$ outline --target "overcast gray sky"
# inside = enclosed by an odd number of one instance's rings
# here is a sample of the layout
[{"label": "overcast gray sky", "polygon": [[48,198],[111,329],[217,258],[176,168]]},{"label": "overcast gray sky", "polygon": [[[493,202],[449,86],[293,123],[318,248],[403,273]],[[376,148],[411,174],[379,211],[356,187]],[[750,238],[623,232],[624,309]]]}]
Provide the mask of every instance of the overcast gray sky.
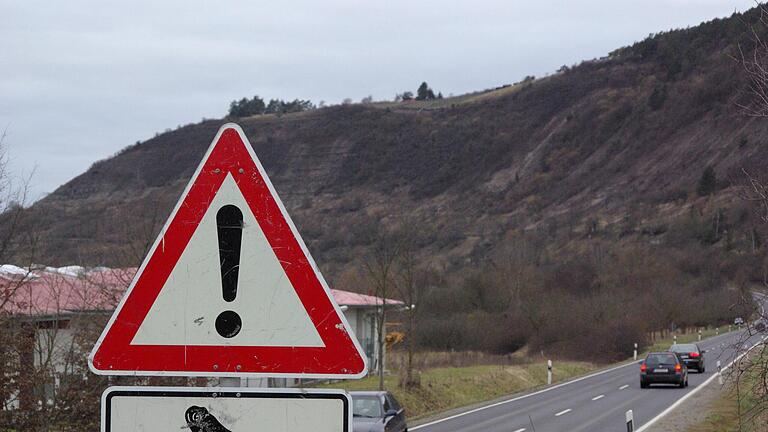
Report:
[{"label": "overcast gray sky", "polygon": [[191,0],[71,1],[0,0],[0,129],[8,128],[5,143],[15,176],[27,175],[35,168],[31,186],[32,198],[38,199],[85,170],[92,163],[167,128],[224,115],[231,100],[256,94],[269,98],[299,98],[336,103],[347,97],[357,100],[370,94],[376,99],[390,99],[398,92],[413,90],[425,79],[437,92],[460,94],[516,81],[527,75],[543,75],[563,65],[602,56],[615,48],[640,40],[650,33],[688,26],[753,7],[754,0],[598,0],[348,1],[341,0],[204,2]]}]

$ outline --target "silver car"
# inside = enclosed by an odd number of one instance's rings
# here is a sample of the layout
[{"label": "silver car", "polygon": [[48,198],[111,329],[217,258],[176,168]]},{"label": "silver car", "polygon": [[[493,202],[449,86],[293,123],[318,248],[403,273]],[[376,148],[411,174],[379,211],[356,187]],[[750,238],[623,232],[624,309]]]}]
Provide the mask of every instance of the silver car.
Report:
[{"label": "silver car", "polygon": [[352,397],[353,425],[353,432],[408,432],[405,414],[405,410],[390,392],[384,391],[354,391],[349,393]]}]

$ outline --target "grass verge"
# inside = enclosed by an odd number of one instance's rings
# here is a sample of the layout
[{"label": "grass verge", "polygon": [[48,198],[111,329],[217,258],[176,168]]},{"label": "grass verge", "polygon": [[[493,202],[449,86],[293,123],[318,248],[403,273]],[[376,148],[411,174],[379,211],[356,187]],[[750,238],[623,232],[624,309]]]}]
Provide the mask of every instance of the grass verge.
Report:
[{"label": "grass verge", "polygon": [[[662,339],[657,341],[648,347],[642,354],[647,354],[648,352],[665,351],[669,349],[673,342],[673,337]],[[678,344],[689,343],[698,343],[698,334],[695,332],[691,332],[686,334],[678,334],[677,341]],[[718,331],[714,328],[709,328],[702,331],[702,340],[718,335]],[[727,327],[720,330],[719,334],[722,334],[727,331]]]},{"label": "grass verge", "polygon": [[[761,387],[759,371],[753,369],[741,375],[739,383],[740,391],[736,391],[735,382],[731,382],[728,386],[728,390],[710,406],[706,408],[707,414],[702,421],[689,427],[685,432],[717,432],[724,431],[763,432],[768,431],[768,417],[765,412],[760,412],[759,408],[761,401]],[[762,356],[768,355],[768,348],[764,348]]]},{"label": "grass verge", "polygon": [[[415,419],[439,412],[476,403],[535,388],[546,384],[546,362],[538,362],[529,364],[511,365],[492,365],[437,368],[424,371],[421,375],[421,387],[413,389],[402,389],[398,387],[398,376],[394,374],[385,377],[385,388],[393,393],[398,400],[406,407],[409,419]],[[595,370],[597,366],[591,363],[579,362],[556,362],[553,371],[553,381],[558,382]],[[340,382],[319,386],[327,388],[342,388],[349,391],[378,389],[378,377],[370,377],[361,380]]]}]

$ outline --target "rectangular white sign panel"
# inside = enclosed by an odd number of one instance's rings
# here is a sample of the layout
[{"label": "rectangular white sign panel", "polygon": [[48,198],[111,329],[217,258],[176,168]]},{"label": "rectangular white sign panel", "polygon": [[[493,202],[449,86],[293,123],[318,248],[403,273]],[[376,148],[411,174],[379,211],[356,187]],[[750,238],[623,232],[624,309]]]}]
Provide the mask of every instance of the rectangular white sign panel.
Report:
[{"label": "rectangular white sign panel", "polygon": [[338,390],[259,389],[239,388],[144,387],[110,387],[102,395],[102,432],[170,432],[174,431],[205,432],[254,432],[258,431],[281,432],[351,432],[350,398],[346,392]]}]

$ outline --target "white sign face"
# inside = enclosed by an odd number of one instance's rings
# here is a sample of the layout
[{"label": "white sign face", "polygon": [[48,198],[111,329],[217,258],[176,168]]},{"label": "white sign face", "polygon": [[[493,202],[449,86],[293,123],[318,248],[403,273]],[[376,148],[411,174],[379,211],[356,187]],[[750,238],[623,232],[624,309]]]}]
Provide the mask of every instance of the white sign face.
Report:
[{"label": "white sign face", "polygon": [[167,432],[188,430],[192,432],[253,432],[258,431],[281,432],[351,432],[351,417],[349,395],[339,390],[323,390],[301,391],[294,389],[202,388],[176,387],[113,387],[106,390],[102,397],[102,432]]},{"label": "white sign face", "polygon": [[[199,224],[133,339],[133,345],[219,345],[325,347],[323,342],[259,225],[232,176],[228,174]],[[217,233],[217,210],[227,205],[234,205],[241,209],[242,219],[241,239],[242,249],[239,258],[238,293],[229,303],[222,297],[219,249],[219,239]],[[216,331],[216,317],[224,310],[231,310],[243,317],[238,333],[230,338],[224,338]]]}]

